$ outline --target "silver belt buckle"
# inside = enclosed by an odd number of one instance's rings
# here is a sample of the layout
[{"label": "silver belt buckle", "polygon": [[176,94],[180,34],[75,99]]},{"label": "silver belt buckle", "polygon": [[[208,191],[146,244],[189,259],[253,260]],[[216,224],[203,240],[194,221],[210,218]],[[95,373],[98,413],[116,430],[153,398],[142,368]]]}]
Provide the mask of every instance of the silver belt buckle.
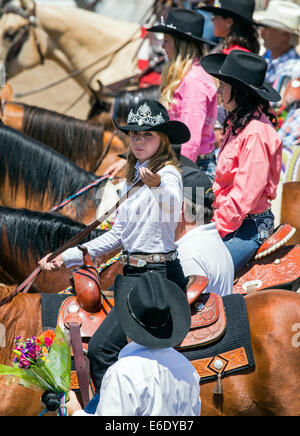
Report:
[{"label": "silver belt buckle", "polygon": [[141,259],[138,259],[137,266],[139,267],[143,267],[148,264],[147,263],[147,262]]},{"label": "silver belt buckle", "polygon": [[160,254],[156,253],[157,254],[153,254],[152,258],[154,263],[160,263],[162,259],[162,256]]}]

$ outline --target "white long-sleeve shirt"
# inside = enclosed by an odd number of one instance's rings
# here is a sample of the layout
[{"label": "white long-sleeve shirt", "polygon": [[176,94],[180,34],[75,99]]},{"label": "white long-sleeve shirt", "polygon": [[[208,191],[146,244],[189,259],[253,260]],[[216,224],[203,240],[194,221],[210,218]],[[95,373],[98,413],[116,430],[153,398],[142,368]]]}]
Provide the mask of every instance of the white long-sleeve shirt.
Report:
[{"label": "white long-sleeve shirt", "polygon": [[199,376],[192,364],[188,361],[186,357],[172,348],[156,349],[149,349],[131,341],[119,354],[119,360],[108,369],[103,378],[100,393],[100,400],[95,415],[90,415],[83,411],[76,411],[73,416],[194,416],[199,416],[201,409]]},{"label": "white long-sleeve shirt", "polygon": [[[145,185],[135,189],[129,195],[127,199],[118,209],[116,219],[112,229],[105,234],[84,244],[92,258],[97,257],[108,252],[123,248],[129,252],[162,253],[166,253],[177,249],[177,245],[174,241],[177,224],[182,206],[183,198],[183,186],[180,172],[172,165],[167,165],[157,172],[161,175],[161,182],[159,187],[151,189]],[[66,266],[69,267],[82,264],[82,252],[75,247],[65,251],[62,255],[63,260]],[[131,185],[124,185],[122,196],[130,189]],[[145,166],[147,162],[142,165],[137,164],[136,168],[137,172],[141,166]]]}]

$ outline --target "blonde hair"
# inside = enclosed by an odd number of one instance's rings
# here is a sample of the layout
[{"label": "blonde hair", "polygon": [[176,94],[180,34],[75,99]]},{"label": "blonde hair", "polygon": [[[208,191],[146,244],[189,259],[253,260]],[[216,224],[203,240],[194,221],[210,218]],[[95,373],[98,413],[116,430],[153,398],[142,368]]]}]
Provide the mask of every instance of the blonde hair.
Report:
[{"label": "blonde hair", "polygon": [[162,72],[160,92],[161,94],[161,103],[168,109],[174,102],[173,95],[183,79],[190,69],[195,59],[201,59],[206,52],[204,45],[200,42],[197,44],[189,40],[186,40],[172,36],[174,42],[175,50],[174,59],[169,59],[164,67]]},{"label": "blonde hair", "polygon": [[[179,163],[175,153],[173,150],[168,137],[166,134],[160,132],[156,132],[160,137],[160,145],[158,149],[154,155],[150,158],[147,167],[151,171],[155,170],[155,172],[167,165],[174,165],[179,171]],[[135,167],[137,160],[130,147],[129,153],[128,151],[127,156],[126,178],[128,183],[133,183],[135,176]]]}]

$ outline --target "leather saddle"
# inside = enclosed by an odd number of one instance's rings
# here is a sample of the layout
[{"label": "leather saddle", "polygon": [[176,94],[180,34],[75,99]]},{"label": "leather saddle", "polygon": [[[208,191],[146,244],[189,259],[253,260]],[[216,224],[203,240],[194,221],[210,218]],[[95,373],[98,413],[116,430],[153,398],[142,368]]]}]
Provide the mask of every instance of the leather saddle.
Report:
[{"label": "leather saddle", "polygon": [[295,232],[295,228],[287,224],[283,224],[264,242],[257,252],[254,260],[240,270],[237,275],[234,284],[233,293],[238,293],[245,294],[266,289],[288,286],[296,292],[300,284],[300,245],[290,246],[284,246],[288,240],[292,237]]},{"label": "leather saddle", "polygon": [[97,269],[91,260],[87,250],[83,247],[77,247],[83,251],[83,257],[84,265],[79,269],[74,271],[72,276],[71,283],[75,291],[75,295],[68,298],[64,301],[60,308],[58,316],[58,324],[62,329],[70,340],[72,352],[75,362],[76,372],[71,372],[71,386],[74,390],[79,387],[84,407],[89,402],[89,386],[90,382],[89,365],[86,356],[89,340],[112,308],[114,303],[101,292]]},{"label": "leather saddle", "polygon": [[225,333],[226,327],[226,317],[222,297],[217,294],[211,293],[204,293],[199,296],[191,306],[191,325],[190,330],[185,338],[176,348],[183,349],[187,348],[204,346],[212,343],[216,341]]}]

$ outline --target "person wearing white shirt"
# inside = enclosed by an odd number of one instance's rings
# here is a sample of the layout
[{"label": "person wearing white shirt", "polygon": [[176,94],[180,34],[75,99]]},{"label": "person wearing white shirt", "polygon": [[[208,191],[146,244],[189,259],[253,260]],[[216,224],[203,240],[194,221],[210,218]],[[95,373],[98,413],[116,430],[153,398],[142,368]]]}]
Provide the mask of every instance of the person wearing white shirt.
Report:
[{"label": "person wearing white shirt", "polygon": [[204,276],[208,278],[209,282],[204,292],[212,292],[223,296],[231,294],[233,290],[234,270],[233,262],[230,254],[218,232],[215,223],[211,221],[213,210],[212,208],[213,194],[210,181],[204,178],[202,173],[193,168],[183,167],[182,169],[184,189],[184,202],[180,220],[179,221],[176,232],[176,241],[178,245],[178,256],[182,266],[185,276],[190,278],[189,286],[196,280],[197,276]]},{"label": "person wearing white shirt", "polygon": [[[184,294],[178,286],[155,273],[148,272],[139,278],[117,276],[115,287],[115,307],[121,325],[130,342],[120,351],[118,361],[107,370],[102,382],[99,401],[94,416],[199,416],[201,411],[200,388],[200,378],[192,364],[188,361],[184,355],[172,348],[183,340],[189,330],[191,320],[190,309]],[[67,406],[71,416],[93,416],[82,410],[73,393]]]},{"label": "person wearing white shirt", "polygon": [[[130,109],[126,126],[116,126],[123,132],[129,134],[130,149],[127,158],[127,185],[124,189],[124,193],[128,190],[128,198],[118,207],[116,220],[111,230],[105,234],[83,245],[88,251],[92,258],[116,249],[123,249],[122,259],[124,276],[139,276],[149,271],[156,271],[179,286],[185,293],[188,280],[184,275],[181,265],[177,257],[177,246],[174,241],[176,228],[183,200],[183,188],[179,165],[171,144],[180,144],[188,141],[190,137],[189,129],[184,123],[177,121],[170,121],[168,113],[164,106],[157,101],[144,99]],[[126,337],[120,326],[113,308],[90,340],[88,356],[90,360],[91,376],[98,393],[104,373],[117,359],[119,351],[126,343]],[[40,261],[41,270],[56,271],[62,267],[69,267],[83,263],[81,250],[76,247],[67,250],[48,263],[49,254]],[[139,179],[143,182],[142,186],[129,191],[133,184]]]}]

